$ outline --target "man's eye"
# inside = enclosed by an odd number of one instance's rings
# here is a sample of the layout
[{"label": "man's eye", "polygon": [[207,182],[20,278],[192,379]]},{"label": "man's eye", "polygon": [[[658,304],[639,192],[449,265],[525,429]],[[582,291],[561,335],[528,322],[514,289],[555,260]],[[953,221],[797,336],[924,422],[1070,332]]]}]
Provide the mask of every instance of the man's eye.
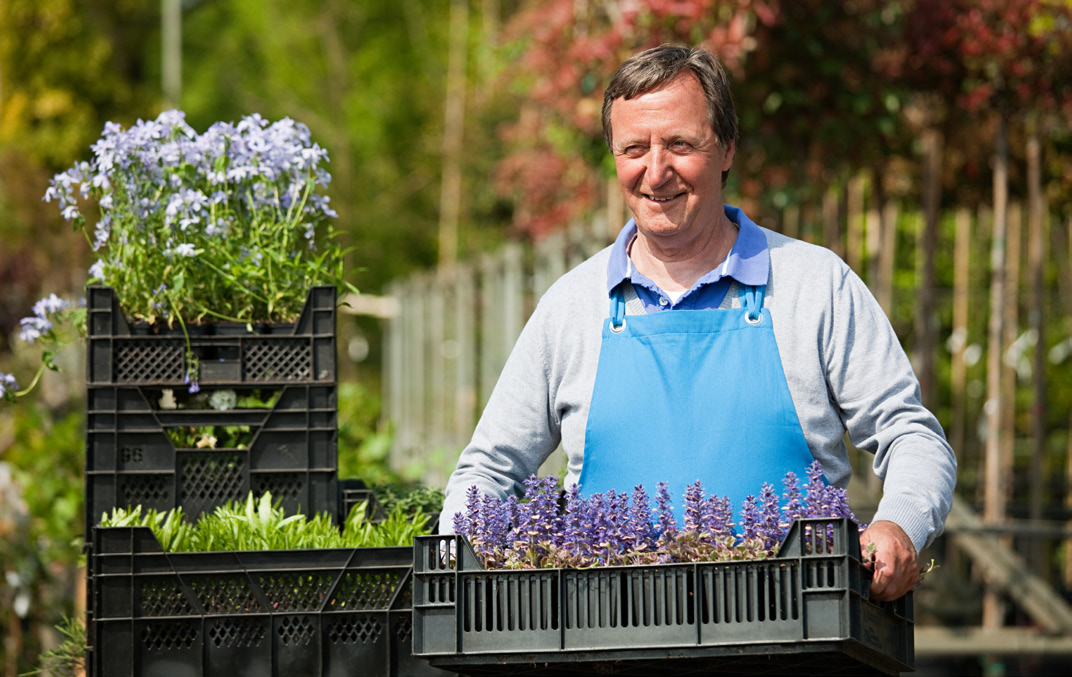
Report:
[{"label": "man's eye", "polygon": [[623,154],[629,157],[635,158],[641,156],[645,152],[645,148],[641,146],[634,145],[626,147],[623,151]]}]

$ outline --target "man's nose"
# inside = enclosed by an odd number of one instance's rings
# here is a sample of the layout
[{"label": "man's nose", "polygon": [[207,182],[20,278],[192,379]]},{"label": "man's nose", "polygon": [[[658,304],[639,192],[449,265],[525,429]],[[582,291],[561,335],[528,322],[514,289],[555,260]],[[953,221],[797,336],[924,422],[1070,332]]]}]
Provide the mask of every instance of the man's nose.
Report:
[{"label": "man's nose", "polygon": [[658,146],[650,148],[648,161],[647,172],[649,186],[653,187],[657,187],[668,180],[672,173],[670,152],[666,149]]}]

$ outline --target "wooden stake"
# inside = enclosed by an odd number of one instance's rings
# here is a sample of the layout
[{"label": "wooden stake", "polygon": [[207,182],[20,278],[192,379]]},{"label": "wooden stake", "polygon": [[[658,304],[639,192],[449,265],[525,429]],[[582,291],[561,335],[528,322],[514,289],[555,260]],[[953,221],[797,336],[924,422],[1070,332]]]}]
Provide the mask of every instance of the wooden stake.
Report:
[{"label": "wooden stake", "polygon": [[[1008,177],[1007,171],[1006,121],[999,113],[993,160],[993,232],[991,246],[990,314],[988,324],[986,428],[984,475],[984,522],[994,526],[1003,520],[1005,512],[1005,496],[1002,485],[1002,441],[1001,414],[1002,410],[1001,365],[1005,292],[1005,250]],[[988,587],[983,599],[983,628],[997,628],[1003,624],[1004,605],[996,592]]]}]

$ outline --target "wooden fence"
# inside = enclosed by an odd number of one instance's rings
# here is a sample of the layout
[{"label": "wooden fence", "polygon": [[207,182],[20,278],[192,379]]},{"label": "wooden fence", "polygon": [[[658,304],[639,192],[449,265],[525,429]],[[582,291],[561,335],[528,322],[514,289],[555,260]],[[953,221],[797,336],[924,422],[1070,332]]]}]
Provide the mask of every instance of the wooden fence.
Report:
[{"label": "wooden fence", "polygon": [[609,230],[604,216],[553,234],[534,245],[511,242],[495,253],[483,255],[475,262],[429,271],[391,285],[388,291],[398,308],[386,326],[384,374],[384,416],[396,427],[393,460],[400,465],[415,463],[424,466],[424,482],[442,486],[468,440],[516,340],[540,296],[562,274],[612,242],[614,233]]}]

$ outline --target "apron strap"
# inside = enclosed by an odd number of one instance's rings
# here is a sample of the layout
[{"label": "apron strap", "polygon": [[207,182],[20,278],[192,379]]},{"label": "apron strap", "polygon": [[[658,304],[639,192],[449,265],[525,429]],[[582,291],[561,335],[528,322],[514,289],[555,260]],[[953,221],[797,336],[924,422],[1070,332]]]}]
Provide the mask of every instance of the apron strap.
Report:
[{"label": "apron strap", "polygon": [[750,324],[757,325],[762,321],[762,311],[764,300],[765,285],[761,286],[738,285],[738,296],[742,306],[747,310],[746,319]]},{"label": "apron strap", "polygon": [[620,332],[624,327],[626,315],[639,315],[646,314],[643,303],[638,296],[632,283],[627,281],[621,284],[611,293],[610,308],[611,329],[616,333]]}]

